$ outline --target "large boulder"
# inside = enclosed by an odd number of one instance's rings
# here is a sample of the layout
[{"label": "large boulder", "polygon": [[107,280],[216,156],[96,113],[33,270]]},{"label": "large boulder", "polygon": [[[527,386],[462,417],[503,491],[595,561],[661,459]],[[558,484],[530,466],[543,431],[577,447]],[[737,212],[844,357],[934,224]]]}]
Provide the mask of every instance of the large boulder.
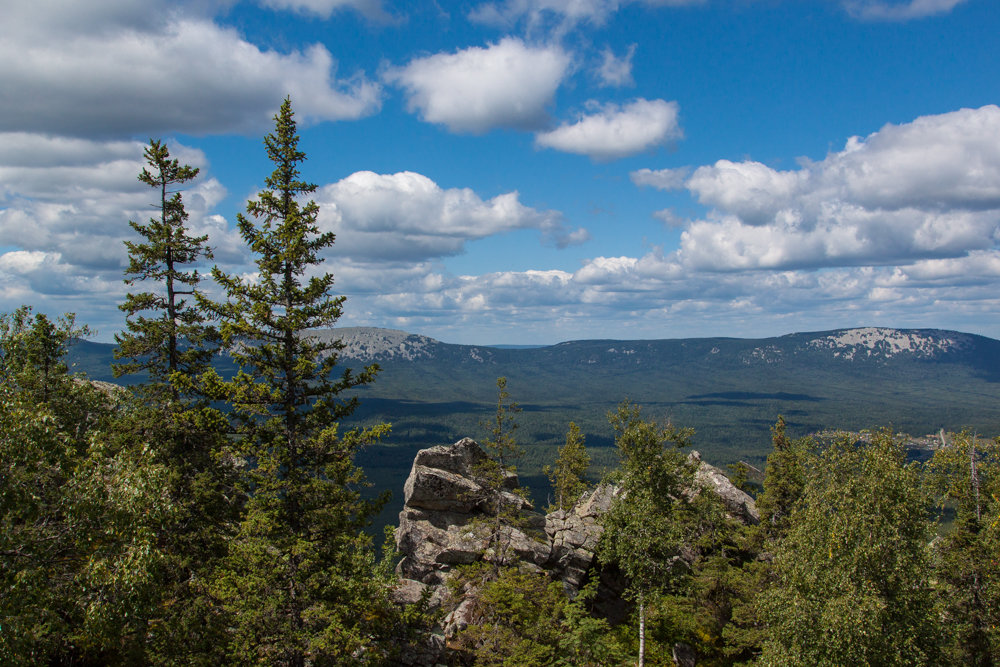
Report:
[{"label": "large boulder", "polygon": [[[398,548],[403,557],[396,570],[401,578],[415,580],[427,585],[443,586],[454,566],[471,563],[481,558],[489,559],[489,517],[486,512],[489,501],[489,491],[479,482],[477,466],[486,460],[487,456],[475,441],[465,438],[450,446],[439,446],[419,451],[404,486],[404,504],[396,536]],[[545,518],[533,511],[530,503],[513,492],[518,488],[517,476],[509,472],[504,482],[503,502],[521,514],[522,520],[514,527],[505,527],[503,540],[522,561],[541,567],[548,561],[551,550],[544,533]]]},{"label": "large boulder", "polygon": [[[432,586],[443,586],[453,567],[491,556],[487,552],[489,519],[486,513],[488,494],[478,479],[478,468],[488,456],[473,439],[465,438],[449,446],[438,446],[418,451],[404,487],[404,506],[396,535],[398,548],[403,557],[398,567],[400,578]],[[587,572],[595,563],[597,547],[602,532],[601,517],[609,509],[617,494],[615,487],[601,485],[583,495],[571,509],[554,511],[546,516],[533,512],[530,504],[513,492],[518,488],[518,475],[508,472],[504,485],[503,497],[508,506],[519,509],[521,518],[517,525],[505,528],[505,540],[521,561],[545,570],[564,583],[572,595],[583,583]],[[760,520],[754,499],[735,486],[721,470],[702,461],[697,451],[689,454],[689,461],[697,465],[694,494],[706,488],[719,497],[729,513],[744,523],[755,524]]]}]

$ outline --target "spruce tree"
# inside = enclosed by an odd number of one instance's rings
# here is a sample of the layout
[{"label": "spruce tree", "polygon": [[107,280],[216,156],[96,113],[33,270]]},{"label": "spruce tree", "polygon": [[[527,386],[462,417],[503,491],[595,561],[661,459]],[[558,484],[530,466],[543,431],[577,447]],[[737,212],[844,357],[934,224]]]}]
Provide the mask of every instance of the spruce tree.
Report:
[{"label": "spruce tree", "polygon": [[489,434],[483,443],[490,457],[477,464],[474,473],[484,493],[484,507],[487,518],[482,524],[487,531],[486,557],[493,565],[491,576],[496,576],[500,566],[510,564],[514,557],[511,541],[511,527],[521,527],[521,509],[528,504],[526,489],[512,486],[511,482],[516,474],[516,463],[523,455],[523,449],[517,443],[514,435],[518,427],[515,415],[521,411],[518,404],[510,400],[506,377],[498,377],[497,382],[497,406],[493,419],[483,423]]},{"label": "spruce tree", "polygon": [[347,370],[333,377],[342,343],[310,337],[309,330],[332,326],[340,316],[344,297],[331,297],[332,274],[317,272],[320,251],[334,243],[333,233],[318,233],[316,203],[299,201],[316,187],[300,179],[299,164],[304,160],[289,99],[285,100],[275,118],[275,130],[265,138],[266,152],[276,167],[258,196],[238,218],[238,229],[256,258],[258,276],[252,281],[214,269],[213,276],[226,293],[228,301],[208,305],[219,319],[222,341],[240,368],[228,381],[208,372],[212,395],[229,403],[238,434],[232,446],[234,455],[247,463],[242,479],[249,496],[239,530],[230,545],[229,556],[215,578],[215,590],[228,610],[233,633],[229,659],[242,663],[297,665],[366,662],[384,601],[384,587],[374,577],[371,541],[360,532],[377,504],[361,499],[362,473],[354,464],[354,455],[359,446],[386,432],[388,425],[340,434],[336,425],[353,411],[357,399],[339,400],[338,394],[373,380],[378,367],[372,365],[356,375]]},{"label": "spruce tree", "polygon": [[985,667],[1000,663],[1000,560],[997,556],[1000,551],[1000,445],[997,441],[980,439],[969,433],[961,433],[951,444],[936,451],[929,465],[931,487],[943,502],[955,507],[955,518],[952,529],[934,543],[937,562],[938,595],[942,604],[942,623],[947,630],[945,648],[947,658],[952,663]]},{"label": "spruce tree", "polygon": [[[182,378],[190,378],[204,371],[213,353],[209,344],[214,337],[214,330],[206,324],[202,311],[184,297],[193,296],[200,279],[198,272],[188,267],[202,258],[212,259],[211,250],[204,245],[208,236],[191,236],[185,225],[188,216],[180,192],[172,192],[171,187],[190,181],[198,175],[200,169],[180,164],[177,159],[171,159],[166,144],[152,139],[143,153],[151,170],[144,167],[138,179],[159,192],[158,214],[145,225],[130,221],[130,226],[144,238],[144,242],[125,241],[130,259],[125,281],[130,286],[139,281],[152,281],[155,289],[128,295],[119,308],[127,314],[126,331],[116,335],[116,358],[130,360],[114,366],[115,376],[144,372],[149,374],[149,388],[155,391],[167,391],[174,400],[180,395],[173,373],[180,373]],[[150,311],[152,316],[138,315]]]},{"label": "spruce tree", "polygon": [[786,422],[781,415],[771,430],[773,450],[767,459],[765,470],[764,490],[757,502],[761,520],[760,529],[760,538],[772,544],[784,537],[788,530],[791,512],[802,495],[805,483],[805,466],[810,444],[807,439],[791,440],[786,433]]},{"label": "spruce tree", "polygon": [[31,306],[22,306],[12,313],[0,315],[0,373],[5,383],[21,391],[24,395],[37,403],[63,403],[73,388],[73,379],[63,358],[69,345],[76,339],[91,334],[89,327],[76,327],[74,314],[68,314],[53,322],[44,313],[33,314]]},{"label": "spruce tree", "polygon": [[217,334],[193,298],[202,277],[191,265],[213,256],[205,244],[207,236],[192,236],[186,227],[187,215],[180,192],[172,190],[195,178],[200,171],[171,158],[165,143],[151,139],[144,152],[147,163],[137,177],[157,192],[156,214],[144,225],[129,221],[143,242],[125,241],[130,256],[125,281],[129,285],[143,284],[145,291],[129,294],[119,308],[127,314],[126,330],[116,335],[116,358],[128,360],[112,367],[116,376],[144,372],[146,381],[138,386],[145,403],[120,419],[117,428],[135,441],[150,443],[155,460],[168,471],[164,489],[176,510],[157,532],[157,549],[166,562],[159,585],[161,605],[149,619],[150,628],[146,659],[155,662],[174,661],[190,664],[215,662],[222,616],[205,587],[208,573],[225,551],[225,540],[232,527],[241,497],[232,491],[232,467],[219,460],[227,429],[224,416],[208,405],[197,389],[200,375],[205,372],[217,345]]},{"label": "spruce tree", "polygon": [[725,651],[732,658],[745,660],[759,654],[766,636],[761,607],[764,594],[776,579],[773,557],[792,525],[792,516],[803,495],[807,473],[807,465],[812,459],[814,445],[809,438],[792,439],[788,437],[785,419],[780,415],[771,430],[773,450],[767,457],[762,494],[755,499],[760,516],[760,523],[742,530],[741,542],[746,560],[727,573],[732,587],[730,619],[723,632],[726,643]]}]

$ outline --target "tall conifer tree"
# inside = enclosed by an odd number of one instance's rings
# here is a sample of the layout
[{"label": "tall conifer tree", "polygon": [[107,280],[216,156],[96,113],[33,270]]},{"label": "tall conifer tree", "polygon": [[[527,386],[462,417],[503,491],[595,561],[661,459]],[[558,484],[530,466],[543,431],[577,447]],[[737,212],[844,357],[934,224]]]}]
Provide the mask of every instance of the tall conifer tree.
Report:
[{"label": "tall conifer tree", "polygon": [[165,559],[157,589],[161,603],[150,617],[145,659],[152,662],[177,661],[186,664],[215,664],[223,618],[204,586],[208,574],[225,551],[225,539],[231,531],[241,498],[232,492],[232,468],[218,459],[228,428],[224,416],[207,405],[197,388],[198,378],[208,367],[219,337],[193,298],[202,276],[190,265],[213,256],[205,244],[207,236],[192,236],[186,227],[187,215],[180,192],[171,190],[195,178],[200,170],[171,158],[167,147],[159,140],[151,140],[144,153],[148,165],[137,177],[156,191],[158,213],[145,225],[129,223],[145,240],[126,243],[130,260],[125,279],[130,286],[143,281],[146,291],[129,294],[120,308],[128,315],[127,330],[117,335],[116,358],[129,360],[113,367],[116,375],[146,372],[149,379],[141,386],[146,401],[131,412],[122,414],[116,429],[136,442],[151,443],[156,462],[168,471],[163,486],[175,510],[159,527],[155,541],[158,555]]},{"label": "tall conifer tree", "polygon": [[579,499],[582,493],[589,487],[584,477],[590,465],[590,457],[586,450],[584,443],[585,437],[575,422],[570,422],[564,445],[558,449],[558,456],[555,466],[545,466],[542,471],[548,476],[556,495],[556,499],[553,508],[560,510],[569,510]]},{"label": "tall conifer tree", "polygon": [[955,520],[951,530],[934,543],[937,560],[937,580],[939,597],[942,604],[942,624],[947,629],[945,647],[947,660],[954,663],[979,667],[991,666],[1000,662],[1000,560],[997,556],[1000,551],[1000,442],[978,438],[967,432],[957,436],[952,444],[938,449],[929,465],[932,487],[942,503],[951,503],[955,510]]},{"label": "tall conifer tree", "polygon": [[332,326],[340,316],[344,297],[331,297],[332,274],[316,272],[320,251],[334,243],[333,233],[318,233],[316,203],[299,201],[316,187],[300,179],[299,165],[306,157],[300,150],[290,101],[286,99],[275,117],[275,131],[264,139],[267,152],[275,167],[258,199],[247,202],[247,216],[239,215],[239,231],[256,257],[259,275],[253,282],[213,269],[214,278],[226,292],[228,301],[210,306],[219,319],[222,338],[241,370],[228,382],[210,374],[215,396],[229,401],[239,434],[234,444],[235,455],[249,462],[245,475],[246,489],[251,492],[238,534],[230,546],[230,557],[216,579],[216,590],[230,611],[234,635],[229,657],[241,663],[297,665],[364,662],[384,588],[373,577],[371,544],[360,532],[375,506],[359,497],[364,475],[352,462],[357,447],[386,431],[388,426],[338,435],[337,423],[352,412],[357,400],[338,400],[339,393],[372,380],[378,368],[374,365],[355,375],[348,370],[333,378],[341,343],[321,341],[308,335],[309,330]]},{"label": "tall conifer tree", "polygon": [[[144,225],[130,221],[131,227],[144,238],[145,242],[126,241],[130,260],[125,283],[132,285],[139,281],[152,281],[160,288],[129,295],[120,307],[127,315],[127,331],[116,335],[116,358],[131,360],[114,366],[116,376],[146,371],[150,374],[150,389],[168,392],[175,400],[181,393],[171,379],[171,375],[178,372],[184,377],[192,377],[205,370],[213,351],[207,345],[214,337],[214,330],[207,325],[201,310],[184,298],[193,295],[201,276],[188,266],[202,258],[212,259],[212,252],[205,244],[207,236],[191,236],[185,225],[188,216],[180,193],[170,189],[194,179],[200,170],[171,159],[167,146],[152,138],[144,153],[150,169],[143,168],[138,179],[159,191],[158,215]],[[151,310],[152,316],[138,315]]]}]

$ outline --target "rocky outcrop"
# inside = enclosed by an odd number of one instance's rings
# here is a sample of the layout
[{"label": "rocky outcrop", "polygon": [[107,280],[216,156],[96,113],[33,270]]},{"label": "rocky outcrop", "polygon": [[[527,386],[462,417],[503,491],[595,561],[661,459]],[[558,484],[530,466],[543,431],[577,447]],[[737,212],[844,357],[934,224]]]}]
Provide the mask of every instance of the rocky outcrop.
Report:
[{"label": "rocky outcrop", "polygon": [[[447,582],[456,567],[483,559],[489,561],[497,556],[490,552],[486,516],[489,493],[478,480],[478,469],[488,457],[474,440],[465,438],[449,446],[439,446],[419,451],[404,486],[404,505],[395,539],[402,558],[396,569],[400,580],[394,595],[399,603],[413,603],[425,596],[433,608],[449,603]],[[518,508],[520,517],[515,526],[505,526],[504,541],[514,553],[522,567],[538,570],[561,582],[571,596],[577,593],[597,564],[597,549],[603,529],[600,518],[609,510],[617,495],[617,488],[603,484],[583,495],[572,508],[541,515],[514,491],[519,487],[516,474],[506,475],[501,496],[508,507]],[[760,520],[753,499],[733,485],[721,470],[701,461],[699,453],[693,451],[688,460],[698,465],[695,476],[697,485],[718,495],[731,515],[750,524]],[[463,599],[449,601],[450,611],[434,641],[439,648],[467,624],[475,590],[462,591]],[[609,592],[606,617],[622,616],[620,593],[624,584],[613,567],[601,573],[600,587]]]},{"label": "rocky outcrop", "polygon": [[545,517],[545,532],[549,538],[550,552],[547,567],[554,577],[560,579],[571,593],[578,591],[584,582],[585,575],[594,563],[598,543],[603,530],[599,519],[610,507],[615,497],[615,488],[606,485],[602,485],[584,495],[570,510],[556,510]]},{"label": "rocky outcrop", "polygon": [[695,474],[695,481],[700,486],[711,490],[719,497],[730,515],[746,524],[755,525],[759,523],[759,513],[753,498],[734,485],[722,470],[704,462],[697,451],[692,451],[688,458],[690,462],[698,464]]},{"label": "rocky outcrop", "polygon": [[[436,587],[442,587],[454,566],[471,563],[482,557],[489,541],[483,522],[485,517],[484,510],[489,498],[488,491],[477,480],[477,466],[485,461],[487,456],[473,439],[466,438],[450,446],[439,446],[419,451],[404,486],[404,504],[397,533],[397,547],[404,557],[396,569],[401,578]],[[521,560],[541,567],[548,559],[550,550],[544,535],[545,517],[533,512],[530,504],[512,491],[518,487],[517,475],[508,474],[504,483],[503,500],[508,507],[519,507],[523,520],[520,527],[506,527],[506,541]]]}]

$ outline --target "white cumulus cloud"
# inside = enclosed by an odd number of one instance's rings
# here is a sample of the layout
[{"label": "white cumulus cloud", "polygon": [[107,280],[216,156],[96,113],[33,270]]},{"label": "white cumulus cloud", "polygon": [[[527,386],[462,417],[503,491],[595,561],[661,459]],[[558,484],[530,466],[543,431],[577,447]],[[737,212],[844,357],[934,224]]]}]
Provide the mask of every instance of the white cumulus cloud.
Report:
[{"label": "white cumulus cloud", "polygon": [[536,145],[566,152],[586,155],[598,161],[618,159],[641,152],[682,136],[682,132],[678,123],[679,108],[676,102],[660,100],[648,100],[640,98],[625,105],[607,104],[600,107],[596,113],[581,116],[576,122],[562,125],[554,130],[536,134]]},{"label": "white cumulus cloud", "polygon": [[686,185],[701,202],[713,208],[714,214],[691,224],[681,237],[681,255],[688,264],[711,270],[907,263],[920,260],[963,256],[971,252],[996,248],[1000,233],[1000,107],[990,106],[919,118],[908,124],[887,126],[865,138],[852,137],[840,151],[795,170],[779,171],[757,162],[721,160],[714,165],[697,168]]},{"label": "white cumulus cloud", "polygon": [[265,127],[285,94],[291,94],[301,121],[353,119],[378,111],[381,101],[381,86],[360,73],[339,77],[336,61],[324,46],[317,44],[302,51],[278,52],[249,43],[234,29],[221,27],[204,14],[207,6],[183,2],[172,5],[126,0],[79,3],[91,12],[78,10],[78,3],[16,2],[15,10],[0,23],[0,89],[19,92],[0,96],[0,131],[44,132],[80,136],[128,136],[134,134],[201,133],[255,130]]},{"label": "white cumulus cloud", "polygon": [[529,129],[538,127],[546,120],[546,109],[553,99],[557,89],[570,70],[570,55],[557,46],[529,46],[519,39],[509,37],[486,47],[472,47],[452,53],[441,53],[412,60],[405,66],[388,70],[384,76],[386,81],[401,86],[406,92],[409,110],[419,113],[423,120],[444,125],[454,132],[479,134],[500,127]]},{"label": "white cumulus cloud", "polygon": [[354,259],[417,262],[441,258],[461,253],[469,241],[521,229],[535,229],[540,231],[545,241],[561,247],[587,240],[586,230],[569,228],[559,212],[533,209],[521,203],[517,192],[508,192],[485,201],[469,188],[444,189],[425,176],[411,172],[388,174],[357,172],[342,180],[319,189],[315,198],[321,207],[320,222],[322,228],[338,233],[338,237],[334,252]]},{"label": "white cumulus cloud", "polygon": [[[147,222],[159,195],[136,177],[145,164],[142,143],[127,141],[102,141],[25,133],[0,133],[0,250],[0,310],[9,310],[27,302],[49,312],[87,311],[87,322],[100,328],[109,323],[113,331],[121,324],[116,306],[124,297],[123,272],[128,260],[124,241],[138,238],[127,221]],[[197,235],[208,234],[217,262],[242,263],[245,253],[237,234],[213,211],[226,192],[217,180],[204,173],[182,190],[190,230]],[[206,159],[200,151],[171,142],[171,154],[186,163],[204,168]]]}]

